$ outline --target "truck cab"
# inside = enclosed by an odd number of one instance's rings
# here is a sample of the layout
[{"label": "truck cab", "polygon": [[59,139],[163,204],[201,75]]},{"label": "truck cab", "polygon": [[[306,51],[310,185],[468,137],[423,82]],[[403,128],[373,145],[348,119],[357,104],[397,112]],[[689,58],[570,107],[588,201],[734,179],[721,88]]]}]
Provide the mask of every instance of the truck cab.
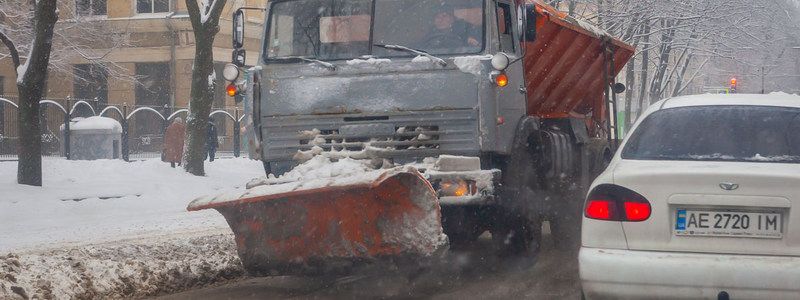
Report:
[{"label": "truck cab", "polygon": [[262,139],[262,158],[271,163],[273,172],[280,173],[290,167],[298,150],[311,150],[313,140],[298,139],[298,132],[317,129],[327,141],[321,147],[328,150],[334,142],[344,145],[343,150],[362,151],[365,143],[380,144],[380,156],[402,163],[442,154],[478,156],[482,153],[507,152],[514,124],[525,114],[525,102],[520,63],[505,71],[506,84],[502,88],[493,82],[492,56],[502,52],[510,62],[520,56],[518,28],[513,28],[515,10],[510,2],[477,0],[462,1],[450,0],[400,0],[352,1],[289,0],[271,2],[267,11],[267,23],[262,54],[259,60],[264,68],[261,74],[260,128]]}]

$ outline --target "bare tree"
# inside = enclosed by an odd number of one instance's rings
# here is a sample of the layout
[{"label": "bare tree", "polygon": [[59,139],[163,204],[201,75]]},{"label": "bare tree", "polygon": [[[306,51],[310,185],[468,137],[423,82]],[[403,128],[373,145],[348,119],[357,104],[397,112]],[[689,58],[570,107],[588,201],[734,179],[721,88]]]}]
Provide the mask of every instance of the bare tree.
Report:
[{"label": "bare tree", "polygon": [[207,154],[205,150],[209,117],[214,96],[213,44],[215,36],[219,31],[219,19],[227,0],[202,0],[199,6],[197,0],[186,0],[188,10],[195,37],[195,54],[190,95],[189,114],[187,119],[186,142],[183,160],[184,169],[189,173],[200,176],[204,176],[204,161]]},{"label": "bare tree", "polygon": [[602,25],[608,32],[635,46],[637,51],[624,73],[628,91],[625,95],[625,110],[627,122],[632,122],[637,111],[660,99],[692,92],[697,93],[726,86],[730,78],[742,76],[746,88],[739,91],[757,92],[757,81],[764,80],[767,89],[790,89],[798,84],[791,74],[793,63],[799,52],[791,47],[800,45],[800,3],[793,0],[768,0],[760,1],[736,0],[708,0],[702,1],[680,0],[596,0],[587,4],[594,4],[597,8],[587,10],[583,17]]},{"label": "bare tree", "polygon": [[41,153],[41,136],[39,118],[39,102],[44,91],[51,51],[55,24],[58,19],[56,0],[37,0],[34,7],[33,25],[34,29],[30,49],[24,63],[22,63],[17,45],[4,31],[0,31],[0,39],[9,51],[9,55],[17,73],[17,86],[19,93],[18,126],[20,133],[20,148],[17,181],[21,184],[42,186]]}]

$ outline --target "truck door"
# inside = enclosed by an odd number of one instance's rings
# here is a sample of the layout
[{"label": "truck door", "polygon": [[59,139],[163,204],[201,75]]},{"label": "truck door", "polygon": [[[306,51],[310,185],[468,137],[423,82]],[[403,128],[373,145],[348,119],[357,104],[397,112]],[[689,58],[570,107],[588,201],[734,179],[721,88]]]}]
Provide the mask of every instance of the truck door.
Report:
[{"label": "truck door", "polygon": [[522,60],[518,59],[522,54],[519,38],[520,34],[519,30],[517,12],[513,3],[509,1],[494,0],[496,26],[492,26],[497,30],[491,35],[497,36],[496,43],[498,52],[502,52],[508,55],[510,63],[504,71],[508,78],[508,84],[504,87],[496,89],[498,121],[496,145],[499,151],[507,153],[513,140],[518,122],[526,113],[526,96],[524,76],[524,65]]}]

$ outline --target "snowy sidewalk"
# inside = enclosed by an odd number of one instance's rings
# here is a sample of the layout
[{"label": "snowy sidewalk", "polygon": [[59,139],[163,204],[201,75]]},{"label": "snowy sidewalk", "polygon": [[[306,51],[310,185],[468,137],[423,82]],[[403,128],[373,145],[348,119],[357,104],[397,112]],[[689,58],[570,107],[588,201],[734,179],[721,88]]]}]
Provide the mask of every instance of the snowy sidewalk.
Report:
[{"label": "snowy sidewalk", "polygon": [[22,294],[47,298],[68,298],[81,295],[96,296],[140,296],[210,281],[219,276],[225,277],[239,268],[232,236],[223,217],[215,211],[187,212],[186,205],[196,197],[244,187],[250,179],[263,175],[262,163],[247,159],[222,159],[206,164],[206,177],[193,176],[158,160],[150,160],[128,163],[118,160],[72,161],[56,158],[45,158],[43,162],[43,187],[16,185],[16,162],[0,162],[0,298]]},{"label": "snowy sidewalk", "polygon": [[245,159],[222,159],[206,164],[207,177],[193,176],[158,160],[150,160],[127,163],[119,160],[71,161],[56,158],[43,160],[43,187],[16,185],[16,162],[0,162],[0,243],[0,253],[30,249],[39,250],[66,245],[87,244],[158,234],[214,228],[227,228],[225,221],[216,211],[187,212],[186,207],[190,201],[199,196],[218,193],[222,190],[238,187],[242,188],[250,179],[264,175],[261,162]]}]

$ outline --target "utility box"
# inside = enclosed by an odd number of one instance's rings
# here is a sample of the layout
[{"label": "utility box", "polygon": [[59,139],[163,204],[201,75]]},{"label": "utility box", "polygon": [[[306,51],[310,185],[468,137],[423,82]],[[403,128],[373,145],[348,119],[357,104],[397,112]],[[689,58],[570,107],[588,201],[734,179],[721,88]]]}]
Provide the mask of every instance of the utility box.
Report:
[{"label": "utility box", "polygon": [[75,118],[70,123],[70,160],[121,159],[121,141],[122,127],[120,123],[114,119],[105,117],[95,116],[86,118]]}]

